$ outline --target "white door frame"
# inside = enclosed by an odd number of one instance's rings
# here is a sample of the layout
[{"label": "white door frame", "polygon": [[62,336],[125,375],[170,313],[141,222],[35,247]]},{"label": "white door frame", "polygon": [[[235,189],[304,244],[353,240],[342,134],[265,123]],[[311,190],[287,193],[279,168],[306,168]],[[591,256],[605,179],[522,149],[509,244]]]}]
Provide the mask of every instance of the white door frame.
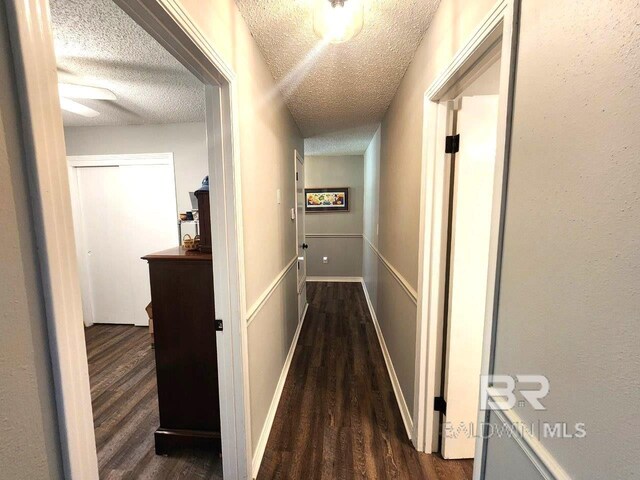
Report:
[{"label": "white door frame", "polygon": [[[432,452],[437,451],[437,431],[434,427],[434,404],[437,362],[438,323],[443,311],[444,291],[445,239],[447,200],[444,144],[447,118],[447,104],[441,101],[448,90],[455,85],[474,64],[502,37],[498,131],[489,264],[489,271],[483,345],[482,374],[488,374],[491,370],[495,314],[498,292],[503,223],[507,178],[517,42],[519,0],[499,0],[448,65],[424,93],[424,115],[421,200],[420,215],[418,307],[416,349],[416,363],[413,440],[419,451]],[[480,479],[483,467],[484,443],[478,439],[474,467],[474,479]],[[480,412],[479,423],[485,421],[485,412]]]},{"label": "white door frame", "polygon": [[[298,186],[298,161],[304,166],[304,158],[295,148],[294,153],[294,167],[295,177],[294,181],[295,203],[295,209],[296,245],[296,255],[298,256],[300,242],[306,242],[306,226],[303,230],[305,238],[301,239],[298,236],[298,225],[300,221],[300,216],[297,211],[298,201],[298,196],[297,192]],[[306,272],[306,266],[307,258],[306,251],[303,248],[305,275],[303,282],[297,281],[297,295],[299,296],[304,289],[305,293],[305,304],[300,311],[299,297],[297,300],[299,309],[298,314],[298,321],[301,322],[308,307],[306,296],[306,281],[307,277]],[[303,210],[303,216],[305,215]]]},{"label": "white door frame", "polygon": [[[170,165],[173,177],[174,194],[176,189],[175,180],[175,170],[173,152],[163,153],[81,155],[67,156],[69,183],[77,255],[83,304],[84,325],[88,327],[94,324],[94,315],[93,306],[89,289],[90,282],[89,269],[86,254],[87,248],[83,229],[81,228],[82,222],[80,199],[80,193],[78,189],[78,174],[77,169],[83,167],[102,167],[136,165]],[[176,215],[177,213],[177,196],[176,198]],[[136,324],[142,326],[144,324]]]},{"label": "white door frame", "polygon": [[[62,452],[65,477],[73,479],[98,479],[98,472],[82,314],[80,286],[75,246],[62,120],[57,89],[57,76],[48,0],[8,0],[7,4],[13,52],[18,80],[27,150],[31,197],[33,201],[40,262],[42,274]],[[224,476],[229,479],[246,478],[250,475],[250,447],[245,308],[245,294],[239,152],[237,80],[234,72],[202,34],[176,0],[114,0],[123,9],[205,84],[209,165],[212,195],[212,227],[216,316],[224,320],[224,331],[217,334],[223,462]]]}]

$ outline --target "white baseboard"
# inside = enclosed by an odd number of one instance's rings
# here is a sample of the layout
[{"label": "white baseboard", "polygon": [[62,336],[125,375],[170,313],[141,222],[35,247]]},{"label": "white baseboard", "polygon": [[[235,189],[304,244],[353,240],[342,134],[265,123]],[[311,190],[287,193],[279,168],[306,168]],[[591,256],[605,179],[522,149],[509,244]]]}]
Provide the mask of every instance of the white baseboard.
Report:
[{"label": "white baseboard", "polygon": [[361,283],[364,279],[361,277],[357,277],[335,276],[308,276],[307,279],[308,282],[350,282]]},{"label": "white baseboard", "polygon": [[366,283],[363,280],[361,281],[367,303],[382,351],[385,362],[392,384],[395,395],[407,434],[408,438],[412,441],[413,423],[410,412],[400,386],[399,380],[397,376],[388,350],[374,309],[367,289]]},{"label": "white baseboard", "polygon": [[273,424],[277,410],[292,361],[299,337],[308,310],[309,304],[307,304],[303,312],[302,316],[295,333],[278,382],[272,400],[270,407],[268,411],[262,431],[260,435],[254,456],[252,462],[252,478],[256,479],[263,458],[267,443]]}]

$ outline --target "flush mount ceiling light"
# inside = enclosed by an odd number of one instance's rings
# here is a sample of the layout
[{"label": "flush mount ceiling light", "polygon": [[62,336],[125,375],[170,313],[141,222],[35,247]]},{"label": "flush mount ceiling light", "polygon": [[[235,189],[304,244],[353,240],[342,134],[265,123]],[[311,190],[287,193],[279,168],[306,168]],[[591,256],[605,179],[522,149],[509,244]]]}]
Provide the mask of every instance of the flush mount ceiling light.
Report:
[{"label": "flush mount ceiling light", "polygon": [[364,20],[363,5],[363,0],[316,0],[314,8],[314,30],[319,37],[330,43],[340,43],[345,42],[356,36],[360,32],[363,27]]},{"label": "flush mount ceiling light", "polygon": [[116,95],[108,89],[84,85],[59,83],[58,85],[60,100],[60,105],[61,109],[71,112],[75,114],[90,118],[100,115],[101,114],[97,111],[70,99],[114,100],[116,100]]}]

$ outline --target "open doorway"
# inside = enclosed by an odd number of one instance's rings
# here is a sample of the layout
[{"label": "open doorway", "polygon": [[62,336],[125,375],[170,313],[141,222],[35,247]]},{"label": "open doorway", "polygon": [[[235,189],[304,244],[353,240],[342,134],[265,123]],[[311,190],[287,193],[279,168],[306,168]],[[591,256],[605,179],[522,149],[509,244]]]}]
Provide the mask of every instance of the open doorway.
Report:
[{"label": "open doorway", "polygon": [[201,478],[222,478],[220,416],[213,289],[208,184],[201,183],[209,176],[204,84],[111,0],[51,0],[50,4],[66,149],[77,256],[79,269],[97,456],[100,478],[123,474],[138,478],[169,477],[178,469]]},{"label": "open doorway", "polygon": [[483,454],[482,429],[487,414],[478,408],[482,397],[487,395],[479,389],[481,376],[491,374],[496,288],[503,231],[504,201],[507,186],[508,156],[517,41],[517,14],[513,3],[499,2],[425,93],[425,102],[421,214],[417,352],[415,386],[419,394],[414,405],[416,446],[426,452],[438,453],[445,459],[473,458],[474,479],[481,476]]},{"label": "open doorway", "polygon": [[[190,396],[193,402],[177,405],[182,412],[207,412],[218,416],[215,452],[207,453],[216,465],[210,473],[215,477],[222,469],[229,478],[244,477],[248,469],[244,374],[245,366],[241,300],[244,296],[244,277],[239,225],[241,221],[238,173],[234,153],[237,149],[232,120],[234,108],[235,76],[230,68],[188,20],[180,6],[168,6],[162,1],[106,1],[98,2],[109,9],[116,4],[126,12],[125,18],[132,19],[165,48],[164,53],[179,61],[200,85],[205,144],[203,158],[206,169],[192,169],[198,180],[185,188],[187,208],[181,208],[180,179],[177,171],[172,182],[170,161],[155,159],[150,163],[160,165],[169,201],[158,202],[167,207],[159,217],[172,217],[170,228],[175,256],[188,258],[181,247],[175,210],[176,197],[167,192],[173,182],[177,195],[178,212],[194,211],[188,191],[209,191],[202,182],[203,174],[212,173],[211,203],[198,201],[201,237],[209,234],[209,262],[200,275],[171,277],[193,280],[215,300],[201,303],[191,301],[198,293],[193,288],[159,296],[175,307],[181,300],[210,308],[205,327],[213,332],[202,340],[208,343],[207,360],[215,359],[220,367],[214,386],[220,392],[219,405],[208,396]],[[121,116],[131,116],[135,109],[118,105],[109,89],[85,80],[71,83],[86,87],[85,96],[60,88],[59,74],[68,74],[67,69],[60,70],[54,52],[49,0],[37,0],[33,2],[12,2],[9,6],[14,54],[20,71],[20,92],[27,138],[30,145],[33,162],[30,166],[36,214],[41,223],[38,233],[40,260],[45,278],[48,321],[65,471],[69,478],[97,478],[99,474],[95,444],[80,284],[74,240],[73,217],[61,111],[61,104],[94,119],[103,106]],[[84,57],[97,71],[106,66],[132,74],[136,66],[147,66],[156,74],[164,72],[148,64],[157,58],[138,51],[139,64]],[[110,178],[101,171],[97,178],[85,179],[95,187],[128,185],[142,194],[149,185],[139,185],[141,176],[115,175],[112,169]],[[156,435],[133,441],[116,456],[132,464],[128,455],[138,454],[150,445],[145,458],[155,454],[159,430],[156,424]],[[172,444],[198,437],[198,429],[178,425],[161,432]],[[71,24],[84,22],[86,16],[78,13],[86,2],[74,2],[69,11]],[[176,357],[169,365],[182,367],[172,375],[179,381],[193,377]],[[160,147],[167,135],[156,133],[153,155],[170,153],[171,149]],[[102,360],[117,359],[136,353],[120,344],[120,350],[107,355]],[[150,341],[146,328],[124,326],[127,330],[138,329],[137,339],[142,346]],[[72,165],[73,169],[88,168],[122,168],[112,157],[109,165]],[[182,471],[190,465],[181,452],[176,452],[174,467]],[[134,217],[145,214],[145,205],[134,205],[124,215]],[[121,28],[108,30],[104,38],[126,36]],[[151,382],[142,387],[147,390],[139,406],[153,397]],[[119,371],[107,360],[102,373],[116,375]],[[143,44],[139,37],[119,50],[136,49]],[[168,254],[146,255],[148,261],[165,261]],[[187,352],[190,345],[182,340],[172,344],[182,352]],[[203,213],[202,204],[211,207],[209,226],[202,223],[210,215]],[[145,88],[144,80],[134,75],[128,80]],[[107,135],[95,135],[90,143],[100,143]],[[159,343],[155,353],[146,347],[144,355],[158,356]],[[101,23],[124,12],[102,16]],[[219,260],[213,270],[211,250]],[[160,427],[167,418],[160,407]],[[136,375],[150,379],[149,369]],[[99,206],[99,200],[88,196],[86,200]],[[173,99],[182,104],[185,96],[176,95]],[[127,149],[122,155],[136,155],[133,149]],[[152,280],[150,285],[152,299],[156,297]],[[113,416],[106,423],[116,424],[119,420]],[[123,212],[110,212],[110,216],[121,217]],[[143,176],[147,181],[159,172]],[[126,381],[113,387],[120,388],[131,382]],[[132,338],[127,332],[118,339]],[[135,158],[131,166],[141,167]],[[158,317],[155,304],[152,317]],[[120,431],[119,442],[127,432]],[[184,339],[179,332],[173,339]],[[194,312],[182,309],[181,315]],[[106,198],[118,197],[117,191]],[[202,362],[209,368],[212,362]]]},{"label": "open doorway", "polygon": [[439,415],[439,453],[446,459],[475,458],[475,437],[467,433],[473,430],[478,412],[483,339],[491,232],[491,219],[494,189],[500,82],[500,50],[497,44],[440,100],[447,107],[446,184],[446,229],[444,286],[444,302],[438,344],[441,367],[437,373],[437,404]]}]

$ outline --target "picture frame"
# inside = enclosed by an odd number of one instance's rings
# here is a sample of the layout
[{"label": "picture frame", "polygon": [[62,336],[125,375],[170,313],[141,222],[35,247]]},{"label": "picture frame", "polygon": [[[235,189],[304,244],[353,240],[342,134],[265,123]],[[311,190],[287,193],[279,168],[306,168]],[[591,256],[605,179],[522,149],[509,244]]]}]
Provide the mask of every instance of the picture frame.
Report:
[{"label": "picture frame", "polygon": [[305,188],[305,213],[349,212],[349,187],[332,187],[330,188]]}]

